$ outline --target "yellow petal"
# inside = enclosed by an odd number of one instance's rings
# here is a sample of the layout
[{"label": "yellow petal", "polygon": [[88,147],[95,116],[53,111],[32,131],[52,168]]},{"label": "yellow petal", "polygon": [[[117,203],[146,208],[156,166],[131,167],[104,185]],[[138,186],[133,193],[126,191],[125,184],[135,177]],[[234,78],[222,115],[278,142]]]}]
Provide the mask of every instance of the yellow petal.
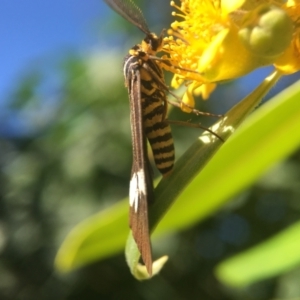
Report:
[{"label": "yellow petal", "polygon": [[285,74],[291,74],[300,70],[300,43],[297,48],[297,40],[291,44],[291,45],[284,53],[283,55],[276,60],[275,64],[274,64],[276,68]]},{"label": "yellow petal", "polygon": [[192,111],[192,107],[193,109],[195,105],[195,101],[193,95],[193,88],[191,84],[187,89],[184,95],[183,96],[182,101],[180,105],[181,106],[181,110],[187,113],[191,113]]},{"label": "yellow petal", "polygon": [[259,67],[265,66],[273,63],[273,58],[265,57],[260,57],[249,52],[245,47],[238,36],[238,31],[234,28],[223,30],[216,39],[205,52],[203,56],[200,60],[200,71],[202,76],[209,82],[214,82],[236,78],[244,75]]},{"label": "yellow petal", "polygon": [[202,95],[201,96],[203,100],[207,100],[212,92],[214,91],[217,85],[214,83],[206,83],[208,84],[203,84],[199,87],[194,90],[194,95],[198,96]]},{"label": "yellow petal", "polygon": [[245,0],[224,0],[221,2],[222,8],[222,13],[226,15],[240,8],[244,4]]}]

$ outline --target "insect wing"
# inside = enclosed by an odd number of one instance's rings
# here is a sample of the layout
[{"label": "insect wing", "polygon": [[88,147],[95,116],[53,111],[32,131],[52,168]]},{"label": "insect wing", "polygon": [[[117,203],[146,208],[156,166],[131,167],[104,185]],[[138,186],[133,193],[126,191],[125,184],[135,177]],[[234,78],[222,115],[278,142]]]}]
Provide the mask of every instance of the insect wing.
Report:
[{"label": "insect wing", "polygon": [[140,9],[133,1],[129,0],[104,0],[113,10],[119,14],[128,21],[135,25],[136,26],[147,35],[150,33],[150,32],[145,19],[141,10]]},{"label": "insect wing", "polygon": [[149,230],[148,217],[148,203],[153,201],[153,185],[151,175],[151,170],[147,154],[147,145],[144,130],[142,110],[141,87],[140,67],[139,65],[138,58],[134,56],[129,56],[125,58],[124,69],[125,80],[128,88],[130,101],[131,123],[133,158],[132,173],[130,183],[130,191],[129,195],[130,205],[130,225],[132,233],[147,269],[150,276],[152,273],[152,254]]}]

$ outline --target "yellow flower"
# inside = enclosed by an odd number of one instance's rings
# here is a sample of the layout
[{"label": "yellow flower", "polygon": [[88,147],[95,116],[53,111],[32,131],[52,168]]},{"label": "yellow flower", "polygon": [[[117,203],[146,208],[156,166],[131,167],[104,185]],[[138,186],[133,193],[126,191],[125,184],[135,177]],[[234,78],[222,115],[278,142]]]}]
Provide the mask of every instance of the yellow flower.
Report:
[{"label": "yellow flower", "polygon": [[171,28],[168,32],[170,36],[165,38],[163,51],[166,53],[162,58],[170,62],[161,66],[175,74],[172,81],[172,87],[177,88],[183,83],[188,87],[183,99],[182,110],[190,112],[194,105],[193,93],[201,94],[204,99],[208,98],[210,93],[214,88],[217,82],[233,79],[244,75],[259,67],[276,63],[276,67],[287,72],[299,69],[299,50],[300,46],[299,37],[299,26],[294,25],[299,21],[299,0],[290,1],[270,0],[181,0],[180,8],[172,0],[171,5],[178,11],[172,14],[182,20],[171,23]]}]

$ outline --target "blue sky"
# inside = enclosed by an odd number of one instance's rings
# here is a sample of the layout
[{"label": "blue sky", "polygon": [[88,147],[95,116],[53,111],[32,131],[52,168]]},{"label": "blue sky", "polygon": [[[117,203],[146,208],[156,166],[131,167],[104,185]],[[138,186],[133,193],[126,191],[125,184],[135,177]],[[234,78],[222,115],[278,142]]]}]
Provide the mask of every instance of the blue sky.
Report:
[{"label": "blue sky", "polygon": [[[27,66],[36,61],[53,57],[58,57],[69,51],[74,52],[85,52],[92,48],[101,46],[101,29],[107,26],[108,18],[113,16],[112,12],[102,0],[53,0],[49,1],[33,0],[1,0],[0,25],[0,103],[3,103],[4,98],[10,92],[14,90],[15,84],[18,84],[18,80]],[[131,30],[135,30],[133,25]],[[247,84],[249,85],[249,78]]]},{"label": "blue sky", "polygon": [[0,23],[0,36],[1,40],[0,47],[0,98],[6,97],[7,93],[13,90],[15,81],[19,79],[19,75],[27,68],[25,67],[36,59],[54,55],[68,50],[79,51],[85,51],[92,47],[100,41],[100,20],[107,18],[111,10],[100,0],[53,0],[49,1],[33,0],[1,0]]},{"label": "blue sky", "polygon": [[[53,0],[49,1],[35,0],[1,0],[0,21],[0,107],[3,106],[8,95],[14,91],[28,67],[41,62],[42,68],[47,61],[51,66],[52,62],[68,53],[84,53],[96,48],[100,50],[101,44],[108,43],[104,33],[112,23],[108,24],[110,17],[116,17],[108,6],[101,0]],[[24,131],[31,131],[23,124],[18,124],[23,118],[16,117],[16,113],[8,114],[1,108],[0,115],[0,135],[4,132],[8,132],[8,135],[22,135],[20,128]],[[242,79],[239,85],[243,96],[254,88],[266,75],[269,71],[259,72]],[[270,94],[275,93],[278,88],[282,88],[289,84],[290,75],[280,81]],[[294,80],[298,79],[300,74],[294,74]],[[117,31],[112,39],[111,44],[117,35]],[[238,95],[234,95],[238,99],[242,98]],[[230,94],[228,100],[234,97]],[[120,27],[115,30],[123,31]],[[136,30],[132,24],[132,31]]]}]

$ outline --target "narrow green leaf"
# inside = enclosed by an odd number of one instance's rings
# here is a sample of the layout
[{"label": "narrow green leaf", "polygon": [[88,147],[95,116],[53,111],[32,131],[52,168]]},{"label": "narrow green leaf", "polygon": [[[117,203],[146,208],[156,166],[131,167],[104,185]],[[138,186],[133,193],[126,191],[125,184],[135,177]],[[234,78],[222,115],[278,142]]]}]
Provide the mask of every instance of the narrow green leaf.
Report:
[{"label": "narrow green leaf", "polygon": [[[300,110],[299,82],[285,92],[261,107],[253,113],[233,137],[226,142],[215,156],[172,206],[155,231],[154,236],[188,227],[212,213],[222,205],[232,195],[251,183],[275,161],[281,159],[295,149],[300,142],[299,134],[300,118],[297,114]],[[70,271],[75,268],[112,255],[122,250],[124,246],[128,232],[128,201],[127,199],[87,219],[74,228],[62,245],[56,257],[56,267],[62,271]],[[168,208],[163,200],[164,196],[169,194],[165,191],[161,196],[157,193],[157,207],[151,210],[151,225],[161,215],[157,212],[160,201],[164,210]],[[129,238],[126,244],[132,246],[130,252],[137,251],[130,259],[135,256],[135,261],[132,265],[137,264],[139,255],[134,242]],[[183,165],[187,161],[192,160],[189,154],[180,160]],[[162,181],[157,189],[163,189],[163,182],[167,183],[169,179]],[[189,172],[182,175],[182,177],[189,176]],[[168,192],[173,193],[173,187]],[[179,177],[176,184],[181,182]],[[274,150],[277,155],[272,155]],[[252,170],[249,174],[248,169]]]},{"label": "narrow green leaf", "polygon": [[62,272],[68,272],[74,269],[85,265],[105,257],[110,256],[121,250],[124,246],[129,229],[128,228],[128,201],[122,201],[98,213],[79,223],[68,235],[61,246],[57,254],[55,261],[55,265],[58,270]]},{"label": "narrow green leaf", "polygon": [[283,272],[285,272],[300,264],[300,242],[299,238],[300,234],[300,222],[297,222],[279,234],[265,242],[225,261],[218,265],[216,269],[216,275],[223,283],[233,287],[240,288],[248,285],[260,280],[275,276]]},{"label": "narrow green leaf", "polygon": [[207,166],[195,179],[173,205],[167,215],[163,219],[155,232],[162,233],[169,230],[181,229],[191,225],[207,216],[211,214],[229,200],[232,196],[251,184],[253,182],[275,163],[292,153],[300,144],[300,90],[299,81],[278,95],[255,111],[245,122],[239,129],[224,145]]},{"label": "narrow green leaf", "polygon": [[[202,191],[198,189],[187,198],[183,195],[176,199],[201,170],[202,170],[220,148],[224,144],[211,133],[206,132],[192,145],[176,163],[172,174],[167,178],[163,178],[160,182],[155,191],[155,203],[149,208],[150,214],[150,229],[153,230],[164,215],[170,208],[172,204],[176,201],[171,211],[174,212],[166,215],[157,231],[159,233],[176,228],[181,228],[189,225],[196,221],[201,213],[201,203],[199,206],[199,199]],[[248,96],[236,105],[218,122],[210,129],[216,133],[226,141],[242,122],[253,110],[260,102],[262,98],[278,80],[281,75],[275,71],[267,78]],[[136,248],[135,242],[130,232],[127,242],[125,251],[128,264],[133,275],[141,272],[141,267],[138,262],[139,258],[139,253]],[[147,278],[145,273],[142,278]]]}]

